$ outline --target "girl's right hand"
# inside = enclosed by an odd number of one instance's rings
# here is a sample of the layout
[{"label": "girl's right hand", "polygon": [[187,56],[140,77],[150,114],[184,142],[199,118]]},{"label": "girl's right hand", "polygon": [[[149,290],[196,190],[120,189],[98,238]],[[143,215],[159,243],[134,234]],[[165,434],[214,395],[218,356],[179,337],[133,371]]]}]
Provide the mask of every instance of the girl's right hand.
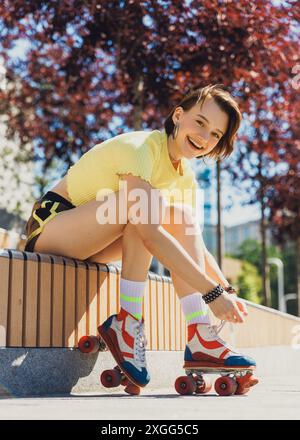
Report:
[{"label": "girl's right hand", "polygon": [[244,321],[242,314],[239,309],[234,298],[234,295],[231,295],[224,291],[224,292],[208,305],[216,317],[221,320],[228,321],[234,323],[243,323]]}]

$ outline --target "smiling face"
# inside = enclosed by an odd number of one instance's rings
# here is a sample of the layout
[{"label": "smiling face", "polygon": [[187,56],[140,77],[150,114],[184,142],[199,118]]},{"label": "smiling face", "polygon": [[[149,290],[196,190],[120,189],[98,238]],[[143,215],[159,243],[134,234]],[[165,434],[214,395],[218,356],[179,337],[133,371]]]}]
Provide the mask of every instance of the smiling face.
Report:
[{"label": "smiling face", "polygon": [[215,148],[222,136],[224,136],[228,126],[229,120],[228,114],[221,110],[215,101],[211,96],[207,96],[201,108],[201,104],[199,103],[193,106],[190,110],[184,111],[182,107],[177,107],[174,112],[172,118],[175,125],[179,122],[179,129],[175,141],[172,136],[169,136],[168,141],[169,152],[172,158],[177,159],[184,157],[188,159],[208,154]]}]

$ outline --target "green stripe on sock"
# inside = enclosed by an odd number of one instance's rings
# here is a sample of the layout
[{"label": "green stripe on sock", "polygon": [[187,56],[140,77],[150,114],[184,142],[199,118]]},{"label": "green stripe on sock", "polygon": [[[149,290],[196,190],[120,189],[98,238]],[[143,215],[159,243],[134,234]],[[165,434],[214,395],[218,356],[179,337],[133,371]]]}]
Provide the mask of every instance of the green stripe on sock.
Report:
[{"label": "green stripe on sock", "polygon": [[120,294],[120,298],[124,300],[124,301],[138,303],[142,303],[143,299],[143,297],[135,297],[127,296],[123,294]]},{"label": "green stripe on sock", "polygon": [[187,322],[188,322],[192,319],[198,316],[205,316],[209,313],[206,311],[197,311],[195,312],[194,312],[190,314],[185,317]]},{"label": "green stripe on sock", "polygon": [[142,313],[134,313],[136,314],[132,313],[132,317],[133,315],[136,319],[141,320],[142,318]]}]

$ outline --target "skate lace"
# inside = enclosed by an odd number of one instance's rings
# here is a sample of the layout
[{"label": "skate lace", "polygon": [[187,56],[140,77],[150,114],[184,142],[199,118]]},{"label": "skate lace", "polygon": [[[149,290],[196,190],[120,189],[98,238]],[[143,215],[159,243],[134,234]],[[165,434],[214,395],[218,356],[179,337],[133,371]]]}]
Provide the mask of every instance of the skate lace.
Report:
[{"label": "skate lace", "polygon": [[144,334],[144,325],[142,322],[138,322],[134,327],[134,332],[135,336],[134,341],[134,355],[136,360],[140,366],[146,366],[145,349],[146,351],[147,340]]},{"label": "skate lace", "polygon": [[223,345],[227,347],[229,349],[234,352],[235,350],[226,342],[219,336],[219,334],[223,328],[227,321],[223,320],[222,319],[221,324],[217,325],[211,325],[208,327],[210,334],[215,340],[219,342]]}]

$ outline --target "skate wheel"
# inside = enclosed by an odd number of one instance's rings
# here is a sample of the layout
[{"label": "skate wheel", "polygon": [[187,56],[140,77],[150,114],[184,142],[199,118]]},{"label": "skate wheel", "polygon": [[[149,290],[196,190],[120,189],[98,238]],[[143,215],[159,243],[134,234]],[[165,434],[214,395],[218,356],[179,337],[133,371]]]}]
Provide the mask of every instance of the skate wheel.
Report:
[{"label": "skate wheel", "polygon": [[236,391],[238,386],[237,382],[233,379],[225,376],[226,377],[221,377],[216,380],[214,387],[218,395],[223,396],[228,396],[233,395]]},{"label": "skate wheel", "polygon": [[238,377],[236,378],[237,388],[235,392],[236,395],[240,395],[244,394],[248,392],[250,388],[249,387],[249,376],[248,378],[247,375],[243,377]]},{"label": "skate wheel", "polygon": [[130,395],[139,395],[140,393],[140,387],[132,383],[127,380],[127,384],[124,390],[124,391]]},{"label": "skate wheel", "polygon": [[192,378],[188,376],[181,376],[176,379],[175,384],[175,388],[178,393],[178,394],[185,395],[190,395],[194,393],[196,389],[196,384],[193,378]]},{"label": "skate wheel", "polygon": [[238,384],[238,386],[234,394],[237,395],[242,395],[247,393],[250,389],[250,387],[240,386]]},{"label": "skate wheel", "polygon": [[205,394],[209,392],[212,388],[212,383],[210,379],[209,378],[205,378],[204,380],[203,378],[203,383],[201,385],[197,385],[196,383],[196,388],[195,393],[198,394]]},{"label": "skate wheel", "polygon": [[117,369],[113,369],[111,370],[107,370],[103,371],[100,377],[100,380],[103,386],[107,388],[110,388],[119,386],[121,382],[121,374]]},{"label": "skate wheel", "polygon": [[244,394],[248,392],[250,388],[258,383],[258,379],[257,379],[251,374],[247,374],[244,376],[235,378],[238,385],[237,389],[235,393],[235,394],[239,395]]},{"label": "skate wheel", "polygon": [[129,382],[128,378],[126,376],[122,371],[118,365],[114,367],[114,370],[116,370],[120,373],[121,377],[121,380],[120,385],[125,386],[127,386]]},{"label": "skate wheel", "polygon": [[78,343],[78,349],[83,353],[90,353],[88,354],[96,353],[99,349],[99,339],[95,336],[84,336],[82,337],[81,337]]},{"label": "skate wheel", "polygon": [[251,387],[257,384],[259,381],[257,378],[251,375],[251,377],[249,379],[248,386]]}]

